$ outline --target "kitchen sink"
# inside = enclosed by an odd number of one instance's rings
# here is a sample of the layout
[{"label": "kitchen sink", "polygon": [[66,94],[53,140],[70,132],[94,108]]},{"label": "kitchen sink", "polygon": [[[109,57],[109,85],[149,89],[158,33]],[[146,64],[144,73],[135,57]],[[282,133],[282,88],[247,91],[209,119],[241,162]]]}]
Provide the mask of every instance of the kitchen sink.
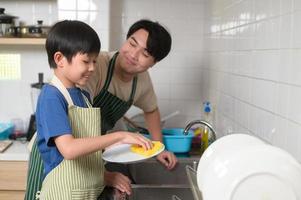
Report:
[{"label": "kitchen sink", "polygon": [[192,167],[192,168],[196,168],[197,163],[199,160],[199,158],[194,158],[188,157],[190,158],[180,158],[178,159],[179,161],[177,165],[174,169],[170,171],[166,170],[164,166],[159,163],[156,159],[151,159],[141,163],[132,164],[128,165],[128,169],[131,176],[131,178],[134,184],[160,185],[168,185],[172,184],[183,185],[187,185],[189,184],[186,173],[186,166],[188,165]]},{"label": "kitchen sink", "polygon": [[189,185],[138,185],[134,184],[133,186],[132,184],[132,195],[127,199],[130,200],[171,200],[173,196],[177,195],[176,196],[183,200],[192,200],[193,196],[190,188]]},{"label": "kitchen sink", "polygon": [[181,200],[188,199],[193,199],[193,195],[190,187],[186,172],[186,165],[190,166],[195,169],[199,160],[199,157],[187,157],[185,158],[178,158],[178,163],[175,169],[169,171],[164,168],[156,159],[150,159],[140,163],[136,163],[132,164],[124,165],[120,168],[120,165],[110,164],[110,170],[116,171],[120,171],[128,176],[132,179],[132,195],[126,199],[133,200],[171,200],[173,196],[178,196]]}]

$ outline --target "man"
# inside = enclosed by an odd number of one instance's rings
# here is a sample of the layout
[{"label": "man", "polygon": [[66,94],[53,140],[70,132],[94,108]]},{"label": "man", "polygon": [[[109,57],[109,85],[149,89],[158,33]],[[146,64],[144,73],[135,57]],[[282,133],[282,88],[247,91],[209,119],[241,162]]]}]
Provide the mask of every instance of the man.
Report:
[{"label": "man", "polygon": [[[87,89],[94,100],[93,106],[101,108],[102,128],[103,133],[113,128],[115,124],[126,112],[133,104],[144,111],[144,115],[147,126],[153,140],[157,140],[162,141],[162,137],[160,123],[160,115],[155,94],[153,88],[149,74],[147,70],[152,67],[158,62],[167,56],[171,48],[171,37],[167,30],[157,22],[153,22],[149,20],[139,20],[131,26],[127,34],[127,39],[123,44],[118,52],[109,53],[103,51],[98,58],[99,65],[96,67],[95,72],[87,84]],[[163,164],[169,171],[175,167],[177,160],[174,154],[165,150],[157,156],[157,160]],[[116,173],[109,179],[117,181],[112,185],[122,191],[126,191],[130,190],[129,179],[118,173]]]}]

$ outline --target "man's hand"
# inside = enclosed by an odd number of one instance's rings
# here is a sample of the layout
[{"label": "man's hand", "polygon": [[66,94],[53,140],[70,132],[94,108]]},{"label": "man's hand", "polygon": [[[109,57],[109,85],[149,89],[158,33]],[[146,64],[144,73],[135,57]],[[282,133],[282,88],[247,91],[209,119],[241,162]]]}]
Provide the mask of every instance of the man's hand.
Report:
[{"label": "man's hand", "polygon": [[171,152],[164,150],[166,151],[164,151],[157,156],[157,160],[163,164],[168,170],[172,170],[176,165],[177,163],[177,159],[175,155]]},{"label": "man's hand", "polygon": [[115,188],[121,191],[122,192],[126,192],[128,196],[129,195],[130,195],[132,191],[131,187],[131,183],[130,179],[126,176],[118,172],[113,172],[105,171],[104,174],[104,181],[107,186],[110,186]]}]

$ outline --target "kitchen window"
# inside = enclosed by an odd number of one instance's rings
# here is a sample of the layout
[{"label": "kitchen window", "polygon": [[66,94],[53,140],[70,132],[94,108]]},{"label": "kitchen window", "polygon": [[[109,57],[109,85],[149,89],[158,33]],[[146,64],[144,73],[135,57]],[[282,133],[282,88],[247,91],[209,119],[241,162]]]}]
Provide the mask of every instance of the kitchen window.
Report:
[{"label": "kitchen window", "polygon": [[20,54],[0,54],[0,80],[17,80],[21,79],[21,75],[20,60]]}]

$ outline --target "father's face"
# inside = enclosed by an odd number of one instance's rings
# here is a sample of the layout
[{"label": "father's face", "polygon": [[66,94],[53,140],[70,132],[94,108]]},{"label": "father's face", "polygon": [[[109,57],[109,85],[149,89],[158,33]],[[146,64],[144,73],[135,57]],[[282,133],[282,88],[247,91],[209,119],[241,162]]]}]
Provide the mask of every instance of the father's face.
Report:
[{"label": "father's face", "polygon": [[132,34],[125,42],[122,46],[119,52],[120,52],[120,67],[126,72],[131,74],[135,74],[143,72],[147,70],[155,64],[155,61],[153,57],[148,52],[146,46],[146,44],[148,36],[148,32],[143,29],[139,29],[139,30]]}]

